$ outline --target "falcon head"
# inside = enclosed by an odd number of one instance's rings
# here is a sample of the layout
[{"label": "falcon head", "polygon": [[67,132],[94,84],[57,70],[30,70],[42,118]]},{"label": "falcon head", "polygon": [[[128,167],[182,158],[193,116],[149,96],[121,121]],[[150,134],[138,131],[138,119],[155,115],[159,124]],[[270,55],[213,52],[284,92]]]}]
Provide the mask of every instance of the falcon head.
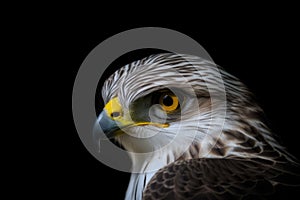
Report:
[{"label": "falcon head", "polygon": [[[256,178],[270,169],[276,169],[276,176],[281,173],[281,165],[277,166],[276,163],[284,163],[292,158],[276,141],[269,130],[263,122],[263,113],[261,109],[255,102],[252,95],[240,81],[211,62],[195,56],[167,53],[150,56],[122,67],[108,78],[103,85],[102,94],[105,106],[96,123],[109,138],[114,137],[128,152],[131,157],[133,166],[131,178],[126,195],[126,199],[142,199],[143,191],[145,199],[165,199],[169,194],[171,199],[180,196],[186,198],[187,193],[192,196],[209,195],[215,191],[209,187],[219,184],[218,179],[225,174],[240,172],[243,176],[233,176],[239,178],[244,176],[256,185]],[[241,182],[237,181],[237,185],[244,185],[243,178]],[[244,167],[250,164],[249,172]],[[268,177],[274,185],[273,177]],[[248,173],[254,176],[249,178]],[[213,169],[217,171],[211,171],[206,169]],[[255,166],[253,172],[251,166]],[[227,192],[227,186],[223,191]],[[227,178],[221,181],[226,182]],[[205,185],[207,179],[209,183]],[[160,194],[162,198],[157,198]]]},{"label": "falcon head", "polygon": [[109,77],[105,82],[102,89],[102,94],[105,106],[97,121],[105,134],[109,137],[115,137],[127,151],[135,153],[151,153],[158,156],[167,164],[180,158],[220,157],[231,156],[262,156],[263,149],[267,147],[281,148],[271,136],[268,129],[261,120],[262,111],[253,100],[252,95],[240,81],[211,62],[195,56],[167,53],[150,56],[127,65],[121,68]]}]

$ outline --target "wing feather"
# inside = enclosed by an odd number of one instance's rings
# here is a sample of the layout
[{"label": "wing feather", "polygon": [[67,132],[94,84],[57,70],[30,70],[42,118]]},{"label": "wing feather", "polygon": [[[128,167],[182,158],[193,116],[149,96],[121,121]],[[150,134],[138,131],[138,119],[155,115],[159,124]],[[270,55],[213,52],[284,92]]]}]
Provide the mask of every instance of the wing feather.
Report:
[{"label": "wing feather", "polygon": [[241,158],[221,159],[205,159],[194,159],[177,161],[159,170],[150,181],[144,192],[144,200],[161,199],[185,199],[187,200],[202,199],[273,199],[276,197],[282,197],[284,192],[289,191],[297,192],[300,188],[299,166],[292,164],[288,165],[285,163],[268,161],[257,159],[245,159]]}]

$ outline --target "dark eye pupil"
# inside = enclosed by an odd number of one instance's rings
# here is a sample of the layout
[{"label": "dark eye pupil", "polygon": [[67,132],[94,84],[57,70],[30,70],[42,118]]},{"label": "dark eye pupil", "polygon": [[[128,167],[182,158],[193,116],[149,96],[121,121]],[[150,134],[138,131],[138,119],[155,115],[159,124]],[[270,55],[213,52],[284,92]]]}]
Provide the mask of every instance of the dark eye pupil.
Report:
[{"label": "dark eye pupil", "polygon": [[168,96],[170,95],[165,95],[163,98],[163,104],[166,106],[171,106],[173,104],[173,100],[172,97]]}]

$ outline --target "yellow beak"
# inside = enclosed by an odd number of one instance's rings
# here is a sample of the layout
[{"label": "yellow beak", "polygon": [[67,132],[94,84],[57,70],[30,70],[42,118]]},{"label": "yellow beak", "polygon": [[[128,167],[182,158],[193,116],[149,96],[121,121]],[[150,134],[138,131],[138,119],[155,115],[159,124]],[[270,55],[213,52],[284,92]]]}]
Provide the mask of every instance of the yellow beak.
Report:
[{"label": "yellow beak", "polygon": [[112,137],[125,133],[120,130],[123,128],[131,126],[143,126],[150,125],[162,128],[165,128],[169,126],[169,124],[164,124],[149,122],[136,122],[132,121],[127,111],[125,113],[117,97],[116,97],[112,99],[105,105],[104,109],[99,116],[99,123],[104,133],[109,137]]}]

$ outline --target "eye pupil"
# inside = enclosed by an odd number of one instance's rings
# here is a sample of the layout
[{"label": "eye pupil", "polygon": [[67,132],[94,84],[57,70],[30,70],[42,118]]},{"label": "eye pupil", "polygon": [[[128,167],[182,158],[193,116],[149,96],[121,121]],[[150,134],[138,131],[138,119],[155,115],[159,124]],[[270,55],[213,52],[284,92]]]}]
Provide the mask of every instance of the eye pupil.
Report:
[{"label": "eye pupil", "polygon": [[171,96],[167,95],[166,94],[163,98],[163,103],[165,106],[169,106],[173,105],[173,100]]}]

